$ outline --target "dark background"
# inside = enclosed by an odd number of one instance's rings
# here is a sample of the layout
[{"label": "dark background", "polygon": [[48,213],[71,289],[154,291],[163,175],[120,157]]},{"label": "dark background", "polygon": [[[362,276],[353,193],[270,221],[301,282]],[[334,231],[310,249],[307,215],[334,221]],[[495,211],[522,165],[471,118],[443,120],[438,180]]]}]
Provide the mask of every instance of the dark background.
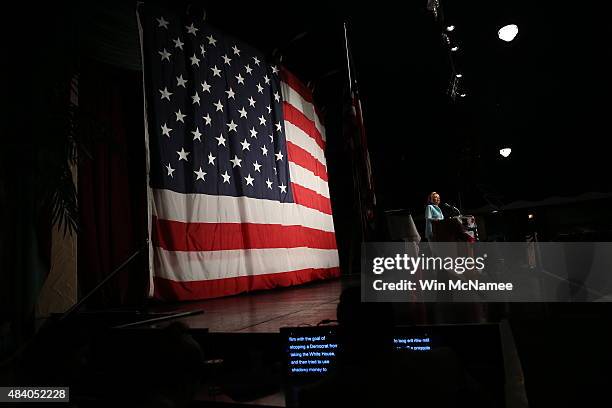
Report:
[{"label": "dark background", "polygon": [[[474,1],[442,1],[445,22],[457,26],[450,36],[461,48],[453,57],[457,71],[462,73],[467,97],[452,102],[446,92],[452,74],[446,47],[440,38],[441,28],[426,9],[426,1],[402,3],[401,7],[392,2],[315,4],[293,10],[281,6],[278,16],[254,2],[239,11],[228,10],[227,6],[207,6],[209,21],[249,40],[271,54],[278,47],[284,63],[306,80],[315,82],[315,96],[328,112],[328,128],[335,129],[338,103],[347,80],[343,40],[342,21],[347,21],[362,99],[379,200],[382,207],[420,209],[428,192],[435,189],[450,201],[460,202],[464,208],[477,208],[485,204],[484,193],[496,193],[504,204],[517,200],[538,200],[557,195],[565,196],[594,191],[610,191],[611,185],[606,169],[608,124],[607,103],[610,91],[609,38],[601,9],[560,2]],[[505,43],[497,38],[497,29],[510,22],[519,25],[519,34],[513,42]],[[329,172],[341,164],[330,139]],[[509,159],[502,159],[497,150],[508,145],[514,149]]]},{"label": "dark background", "polygon": [[[453,103],[446,92],[452,72],[439,25],[426,10],[426,0],[401,2],[292,2],[266,1],[238,2],[166,2],[194,13],[205,7],[209,23],[256,46],[273,58],[278,58],[305,81],[315,86],[315,98],[326,114],[329,177],[338,241],[345,272],[355,218],[352,174],[346,141],[342,136],[342,103],[347,82],[342,23],[347,21],[364,111],[380,212],[401,208],[422,215],[427,193],[433,190],[463,209],[489,211],[486,226],[490,236],[518,240],[539,227],[544,239],[558,239],[562,229],[567,240],[610,240],[596,231],[612,230],[611,200],[601,193],[612,191],[610,179],[609,127],[610,57],[609,13],[595,2],[441,1],[447,23],[457,26],[451,37],[461,47],[454,60],[465,81],[466,98]],[[66,2],[42,4],[9,2],[3,6],[0,90],[4,103],[0,113],[0,211],[4,215],[0,230],[0,356],[10,353],[34,333],[34,303],[49,266],[49,216],[40,203],[40,181],[48,171],[63,139],[54,117],[58,112],[56,92],[78,71],[81,112],[87,115],[90,154],[79,161],[79,200],[82,205],[78,260],[80,297],[143,244],[145,231],[143,106],[138,33],[134,1]],[[609,388],[609,335],[594,329],[610,328],[609,321],[583,319],[597,307],[606,312],[605,304],[583,305],[557,305],[559,309],[579,318],[575,322],[559,321],[553,330],[540,319],[513,328],[530,387],[541,392],[530,396],[531,405],[584,405]],[[86,306],[91,309],[143,303],[146,273],[143,259],[135,262]],[[497,28],[509,22],[520,26],[517,38],[507,45],[496,38]],[[537,315],[539,305],[516,305],[526,315]],[[502,159],[496,151],[508,145],[514,149],[509,159]],[[492,216],[490,203],[509,206]],[[527,221],[526,212],[536,212],[535,224]],[[536,200],[546,200],[547,205],[536,207]],[[554,196],[566,197],[562,205]],[[570,201],[579,194],[583,201]]]},{"label": "dark background", "polygon": [[[347,142],[342,135],[342,112],[347,80],[343,25],[346,20],[364,112],[380,213],[392,209],[409,209],[419,225],[427,194],[433,190],[462,209],[488,211],[495,205],[525,202],[487,224],[489,232],[520,240],[535,227],[527,223],[524,212],[533,211],[531,201],[611,190],[607,141],[609,136],[610,50],[606,11],[591,4],[553,2],[479,1],[441,1],[446,23],[457,26],[450,37],[461,46],[454,58],[456,69],[464,75],[466,97],[453,102],[446,93],[452,74],[447,49],[440,36],[443,28],[433,18],[424,1],[410,2],[278,2],[166,2],[195,14],[206,10],[206,21],[244,40],[285,65],[314,88],[315,99],[324,112],[327,131],[329,180],[341,257],[346,260],[355,222],[353,182]],[[142,244],[145,232],[143,105],[135,1],[108,1],[32,5],[13,3],[4,8],[2,90],[6,107],[1,113],[0,210],[6,215],[0,241],[2,269],[11,273],[1,275],[2,313],[10,314],[17,305],[32,304],[47,267],[49,219],[38,205],[40,177],[48,171],[46,158],[58,149],[56,129],[50,129],[58,99],[52,96],[76,72],[80,72],[81,111],[89,115],[90,154],[79,163],[81,177],[78,197],[83,206],[79,244],[80,292],[85,293]],[[545,220],[548,238],[555,238],[560,224],[568,231],[611,230],[610,200],[591,194],[578,204],[550,204],[535,220]],[[123,303],[141,284],[143,265],[133,263],[135,282],[114,283],[94,304]],[[499,26],[515,22],[520,32],[513,42],[505,43],[496,38]],[[508,145],[514,149],[509,159],[502,159],[497,150]]]},{"label": "dark background", "polygon": [[[486,205],[488,196],[498,196],[504,205],[517,200],[539,200],[555,195],[568,196],[586,192],[612,192],[612,184],[607,174],[608,98],[611,90],[609,37],[601,8],[558,2],[486,1],[465,1],[441,1],[445,23],[457,26],[450,36],[461,48],[454,56],[455,69],[463,74],[463,89],[468,97],[453,102],[446,93],[452,74],[446,46],[441,39],[442,28],[426,8],[426,1],[410,2],[316,2],[292,5],[280,1],[232,3],[220,2],[171,2],[173,6],[197,15],[206,12],[206,21],[254,45],[274,59],[278,59],[314,88],[317,102],[325,113],[329,137],[328,157],[332,198],[341,200],[348,165],[344,160],[345,146],[340,131],[344,91],[348,83],[342,24],[346,20],[363,106],[379,203],[382,209],[406,208],[421,212],[426,195],[433,190],[441,192],[443,198],[470,210]],[[133,2],[114,2],[73,6],[80,55],[129,69],[140,69],[138,37]],[[510,22],[519,25],[519,35],[509,44],[497,39],[497,29]],[[497,151],[506,145],[514,148],[511,157],[504,160]]]}]

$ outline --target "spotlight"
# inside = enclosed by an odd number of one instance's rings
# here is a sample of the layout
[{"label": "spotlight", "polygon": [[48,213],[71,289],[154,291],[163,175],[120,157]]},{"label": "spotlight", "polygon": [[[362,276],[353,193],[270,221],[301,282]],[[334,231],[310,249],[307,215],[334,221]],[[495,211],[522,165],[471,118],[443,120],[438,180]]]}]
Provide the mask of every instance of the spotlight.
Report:
[{"label": "spotlight", "polygon": [[499,150],[499,154],[505,158],[509,157],[512,151],[512,149],[508,147],[509,148],[503,148]]},{"label": "spotlight", "polygon": [[518,33],[518,26],[514,24],[510,24],[503,27],[498,30],[498,37],[502,40],[506,42],[510,42],[515,38]]},{"label": "spotlight", "polygon": [[466,97],[466,94],[465,93],[461,93],[459,96],[462,98]]},{"label": "spotlight", "polygon": [[452,32],[455,28],[455,26],[454,25],[450,25],[446,27],[446,29],[448,32]]},{"label": "spotlight", "polygon": [[534,219],[534,215],[533,213],[529,213],[528,215],[528,219]]},{"label": "spotlight", "polygon": [[459,47],[457,46],[453,46],[451,49],[452,52],[454,52],[458,51]]},{"label": "spotlight", "polygon": [[462,74],[458,73],[456,75],[457,78],[462,78]]}]

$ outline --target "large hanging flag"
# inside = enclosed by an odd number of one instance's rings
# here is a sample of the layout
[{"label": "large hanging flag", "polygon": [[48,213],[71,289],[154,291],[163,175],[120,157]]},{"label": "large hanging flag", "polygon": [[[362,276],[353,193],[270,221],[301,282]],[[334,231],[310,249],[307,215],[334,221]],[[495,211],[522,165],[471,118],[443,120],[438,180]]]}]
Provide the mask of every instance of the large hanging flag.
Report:
[{"label": "large hanging flag", "polygon": [[150,186],[152,294],[159,298],[174,300],[200,299],[235,294],[240,292],[299,284],[313,280],[340,276],[340,272],[328,186],[325,154],[325,132],[315,111],[311,92],[288,71],[266,62],[264,55],[246,44],[219,32],[199,18],[141,4],[138,11],[144,74]]}]

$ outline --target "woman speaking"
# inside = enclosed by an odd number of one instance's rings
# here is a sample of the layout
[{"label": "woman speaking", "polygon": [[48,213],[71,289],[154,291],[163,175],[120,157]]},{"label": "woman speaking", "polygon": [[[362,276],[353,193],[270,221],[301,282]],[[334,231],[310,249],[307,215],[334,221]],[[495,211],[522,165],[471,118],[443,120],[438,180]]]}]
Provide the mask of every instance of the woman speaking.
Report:
[{"label": "woman speaking", "polygon": [[443,220],[444,216],[439,206],[440,202],[440,196],[437,192],[433,192],[429,194],[428,200],[428,204],[426,208],[425,216],[426,224],[425,235],[428,241],[433,241],[433,235],[432,222],[439,220]]}]

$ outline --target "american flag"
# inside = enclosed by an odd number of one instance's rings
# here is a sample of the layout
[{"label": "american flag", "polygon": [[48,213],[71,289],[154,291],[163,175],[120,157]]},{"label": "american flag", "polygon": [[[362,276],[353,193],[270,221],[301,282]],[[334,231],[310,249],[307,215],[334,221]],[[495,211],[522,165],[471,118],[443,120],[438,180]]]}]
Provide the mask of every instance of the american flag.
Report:
[{"label": "american flag", "polygon": [[245,43],[219,32],[199,18],[158,8],[141,5],[138,10],[145,87],[147,139],[149,154],[151,221],[151,295],[168,300],[187,300],[224,296],[246,291],[298,284],[313,280],[340,276],[339,265],[328,186],[325,154],[325,132],[314,106],[311,91],[284,68],[266,62],[265,56]]}]

